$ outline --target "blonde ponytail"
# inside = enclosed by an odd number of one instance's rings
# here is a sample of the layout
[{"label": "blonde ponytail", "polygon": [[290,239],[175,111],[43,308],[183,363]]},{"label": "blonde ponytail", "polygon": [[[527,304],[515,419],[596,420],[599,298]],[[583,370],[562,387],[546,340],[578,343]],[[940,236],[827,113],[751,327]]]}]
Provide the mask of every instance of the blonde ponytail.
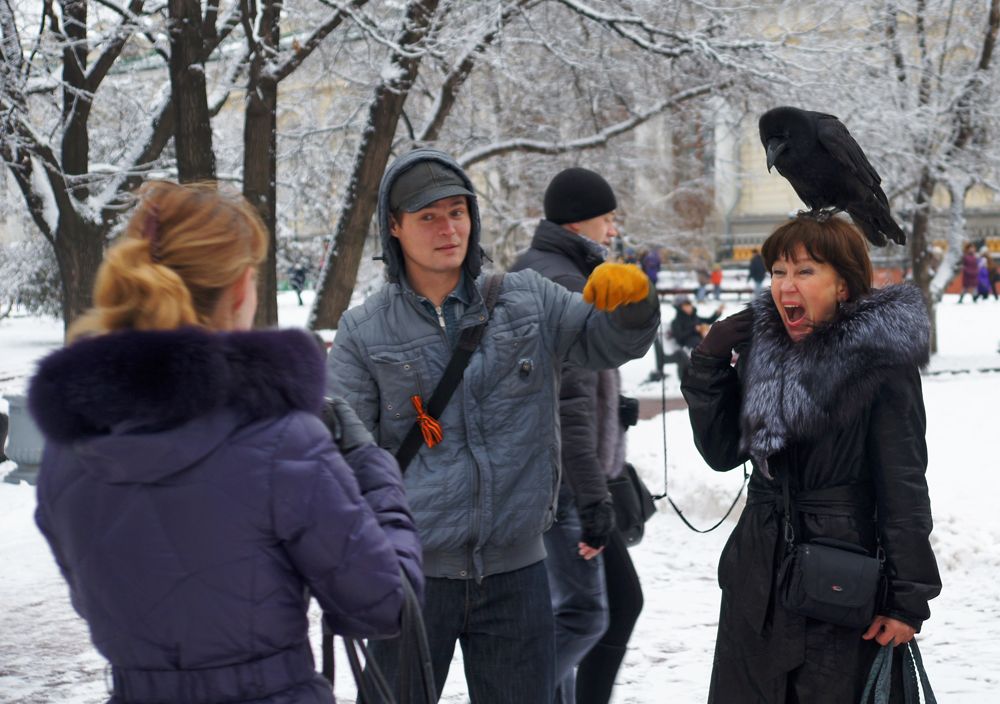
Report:
[{"label": "blonde ponytail", "polygon": [[257,267],[266,255],[268,240],[267,231],[256,212],[241,195],[210,183],[180,185],[163,181],[153,181],[139,188],[139,205],[126,226],[123,237],[108,250],[98,272],[94,293],[94,307],[71,326],[69,339],[121,330],[166,330],[190,325],[211,327],[211,319],[222,293],[250,267]]}]

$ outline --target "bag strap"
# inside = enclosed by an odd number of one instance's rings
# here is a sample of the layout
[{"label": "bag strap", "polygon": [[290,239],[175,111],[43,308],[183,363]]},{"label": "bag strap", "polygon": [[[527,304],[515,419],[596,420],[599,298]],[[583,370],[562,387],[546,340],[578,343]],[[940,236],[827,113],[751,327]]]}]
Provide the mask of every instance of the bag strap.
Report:
[{"label": "bag strap", "polygon": [[[460,334],[456,348],[426,407],[425,415],[433,419],[439,419],[458,385],[473,354],[479,345],[498,298],[504,274],[495,273],[488,276],[483,286],[483,295],[487,314],[481,324],[466,328]],[[408,465],[415,456],[424,440],[424,435],[419,418],[410,429],[395,456],[401,472],[405,472]]]},{"label": "bag strap", "polygon": [[923,698],[924,704],[938,704],[930,684],[924,667],[916,639],[912,639],[907,645],[907,653],[904,657],[904,674],[903,678],[904,688],[904,700],[906,704],[921,704],[917,686],[917,680],[919,677],[920,688],[923,692]]},{"label": "bag strap", "polygon": [[782,491],[784,507],[784,534],[786,551],[790,552],[794,549],[795,537],[794,522],[792,510],[791,491],[787,468],[782,468],[781,474],[782,482]]},{"label": "bag strap", "polygon": [[[795,532],[794,527],[797,522],[797,518],[794,512],[795,507],[792,498],[788,471],[786,466],[781,470],[782,490],[784,509],[784,534],[787,552],[791,552],[794,548],[795,538]],[[886,556],[881,540],[881,533],[878,528],[877,511],[876,507],[876,526],[875,530],[876,546],[876,552],[875,556],[879,563],[880,574],[885,575],[885,568]]]},{"label": "bag strap", "polygon": [[891,685],[892,651],[892,645],[886,645],[881,648],[875,658],[867,679],[861,700],[861,704],[868,704],[870,697],[874,692],[874,704],[888,704]]},{"label": "bag strap", "polygon": [[[400,649],[399,668],[399,704],[435,704],[438,700],[429,645],[419,600],[407,576],[401,571],[404,599],[398,643]],[[393,689],[376,663],[370,656],[364,641],[344,636],[344,641],[350,666],[363,704],[396,704]],[[419,688],[417,700],[413,700],[412,679],[415,675]],[[365,659],[363,668],[358,655],[359,651]],[[415,670],[411,667],[415,661],[417,666]]]},{"label": "bag strap", "polygon": [[[938,704],[929,682],[916,640],[912,639],[903,647],[903,704],[921,704],[920,690],[922,690],[924,704]],[[892,684],[891,679],[892,662],[894,647],[891,643],[881,647],[872,665],[861,700],[861,704],[868,704],[870,698],[874,693],[874,704],[889,704]],[[919,689],[917,682],[919,677]]]}]

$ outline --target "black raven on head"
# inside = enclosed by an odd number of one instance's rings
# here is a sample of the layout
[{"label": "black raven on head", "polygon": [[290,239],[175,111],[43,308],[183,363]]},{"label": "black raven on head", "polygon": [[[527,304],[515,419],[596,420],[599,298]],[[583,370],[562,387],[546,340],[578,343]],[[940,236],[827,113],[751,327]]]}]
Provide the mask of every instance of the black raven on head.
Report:
[{"label": "black raven on head", "polygon": [[869,240],[876,246],[884,246],[889,238],[899,244],[905,244],[905,235],[891,216],[887,198],[880,185],[881,180],[860,147],[836,116],[790,107],[777,107],[766,112],[759,120],[759,134],[766,153],[768,172],[773,166],[788,180],[799,197],[811,210],[811,214],[816,215],[823,209],[833,213],[842,210],[847,212]]}]

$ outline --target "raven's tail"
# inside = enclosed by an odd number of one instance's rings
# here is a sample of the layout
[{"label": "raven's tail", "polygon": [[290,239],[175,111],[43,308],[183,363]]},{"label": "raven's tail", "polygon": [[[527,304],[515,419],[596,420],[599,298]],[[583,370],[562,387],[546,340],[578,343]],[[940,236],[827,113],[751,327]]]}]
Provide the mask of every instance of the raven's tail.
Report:
[{"label": "raven's tail", "polygon": [[884,247],[889,239],[898,244],[906,244],[906,235],[892,217],[887,206],[873,199],[861,206],[850,206],[846,209],[854,222],[859,226],[866,237],[874,246]]}]

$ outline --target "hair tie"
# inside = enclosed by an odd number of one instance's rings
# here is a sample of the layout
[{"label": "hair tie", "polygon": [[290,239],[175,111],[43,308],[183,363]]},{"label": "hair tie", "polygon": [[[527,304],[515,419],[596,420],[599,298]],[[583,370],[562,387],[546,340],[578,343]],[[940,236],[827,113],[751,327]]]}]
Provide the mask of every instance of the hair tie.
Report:
[{"label": "hair tie", "polygon": [[161,259],[160,247],[161,231],[160,224],[158,218],[158,208],[151,204],[147,206],[147,213],[142,233],[142,237],[149,242],[150,246],[151,259],[155,263],[159,263]]}]

